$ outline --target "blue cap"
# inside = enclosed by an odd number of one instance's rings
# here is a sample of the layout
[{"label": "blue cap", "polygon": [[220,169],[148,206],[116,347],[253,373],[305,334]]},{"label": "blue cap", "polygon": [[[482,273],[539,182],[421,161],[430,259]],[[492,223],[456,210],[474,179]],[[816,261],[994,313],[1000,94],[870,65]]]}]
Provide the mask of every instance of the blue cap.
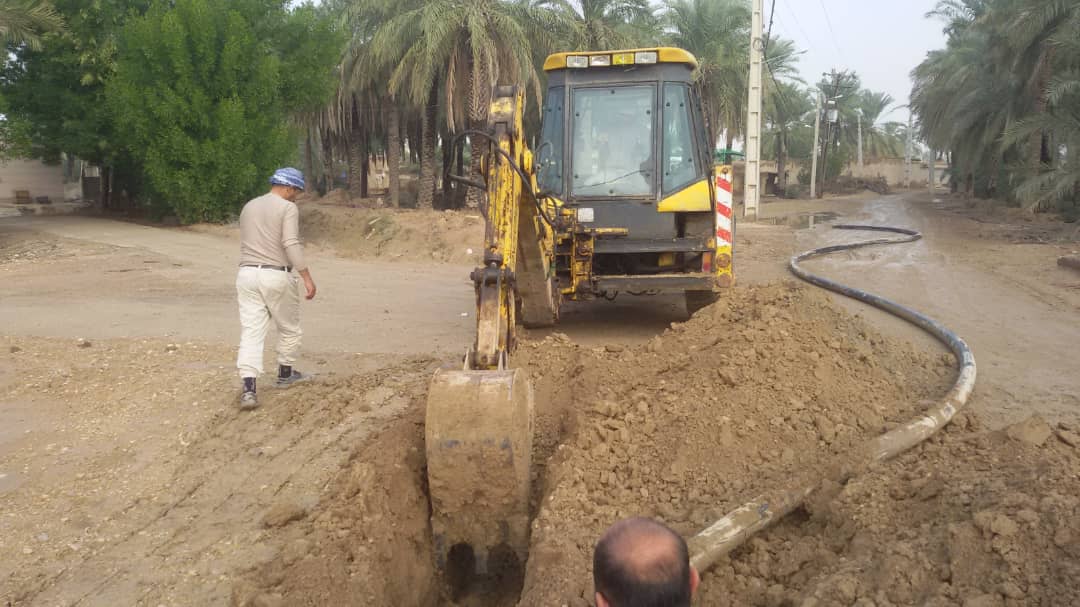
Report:
[{"label": "blue cap", "polygon": [[303,174],[298,170],[294,168],[281,168],[276,171],[270,179],[271,185],[279,185],[297,188],[301,190],[305,190],[305,182]]}]

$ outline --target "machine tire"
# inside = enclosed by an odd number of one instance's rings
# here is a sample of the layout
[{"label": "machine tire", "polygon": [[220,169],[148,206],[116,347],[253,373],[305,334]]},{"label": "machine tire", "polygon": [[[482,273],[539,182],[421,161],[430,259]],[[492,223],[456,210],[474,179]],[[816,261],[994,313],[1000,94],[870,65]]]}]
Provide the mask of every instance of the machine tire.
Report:
[{"label": "machine tire", "polygon": [[685,291],[685,303],[688,315],[692,316],[700,310],[718,301],[719,297],[719,293],[712,291]]}]

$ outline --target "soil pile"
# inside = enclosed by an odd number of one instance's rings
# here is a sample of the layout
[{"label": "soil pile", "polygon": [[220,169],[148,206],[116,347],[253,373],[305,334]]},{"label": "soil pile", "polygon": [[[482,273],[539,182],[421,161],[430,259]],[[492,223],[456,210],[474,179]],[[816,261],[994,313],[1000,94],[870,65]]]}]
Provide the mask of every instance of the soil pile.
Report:
[{"label": "soil pile", "polygon": [[478,215],[467,212],[352,208],[318,204],[301,207],[301,233],[305,241],[331,250],[341,256],[349,258],[381,258],[389,260],[470,264],[478,263],[483,241],[483,221]]},{"label": "soil pile", "polygon": [[756,538],[706,575],[700,605],[795,605],[808,607],[831,605],[906,605],[959,606],[1080,605],[1080,508],[1080,452],[1074,426],[1067,424],[1053,429],[1037,417],[1004,431],[984,432],[975,417],[963,414],[940,436],[879,469],[846,484],[831,501],[814,503],[805,511]]},{"label": "soil pile", "polygon": [[522,605],[580,604],[591,597],[591,550],[605,527],[619,518],[635,515],[653,516],[688,536],[762,490],[785,485],[792,476],[832,453],[845,453],[861,441],[911,417],[924,400],[942,392],[951,377],[951,356],[931,356],[880,336],[860,320],[842,313],[819,292],[791,284],[733,291],[721,301],[641,348],[565,353],[576,348],[555,338],[526,346],[524,356],[540,384],[570,382],[569,393],[556,396],[574,401],[577,431],[556,452],[544,483],[547,489],[536,519]]},{"label": "soil pile", "polygon": [[[484,223],[481,216],[473,212],[400,209],[345,203],[337,199],[339,189],[322,198],[300,201],[300,234],[306,245],[327,250],[343,258],[428,263],[432,262],[475,265],[481,262]],[[199,224],[186,229],[237,239],[239,227],[235,222],[227,225]],[[0,250],[0,263],[7,261],[6,250]]]}]

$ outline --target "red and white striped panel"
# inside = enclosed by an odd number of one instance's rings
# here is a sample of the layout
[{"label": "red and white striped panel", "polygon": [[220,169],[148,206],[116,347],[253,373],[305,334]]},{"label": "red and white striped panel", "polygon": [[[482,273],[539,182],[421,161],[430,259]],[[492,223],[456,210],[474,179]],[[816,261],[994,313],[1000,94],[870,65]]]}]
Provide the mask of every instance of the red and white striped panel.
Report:
[{"label": "red and white striped panel", "polygon": [[732,245],[733,188],[729,173],[721,173],[716,176],[716,224],[717,248]]}]

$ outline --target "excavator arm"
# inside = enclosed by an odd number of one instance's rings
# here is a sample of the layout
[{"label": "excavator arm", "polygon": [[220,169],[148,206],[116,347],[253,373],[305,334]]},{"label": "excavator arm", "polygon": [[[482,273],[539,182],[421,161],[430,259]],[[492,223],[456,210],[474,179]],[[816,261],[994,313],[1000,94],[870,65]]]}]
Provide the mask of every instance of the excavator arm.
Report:
[{"label": "excavator arm", "polygon": [[472,274],[478,301],[476,339],[471,367],[475,369],[496,369],[505,366],[505,359],[513,349],[519,301],[526,324],[533,326],[550,326],[558,317],[558,292],[553,287],[554,227],[544,222],[564,221],[554,203],[537,197],[532,152],[528,149],[523,136],[524,93],[519,86],[496,87],[490,110],[487,136],[475,135],[488,140],[489,148],[484,157],[486,198],[485,215],[485,236],[483,266]]},{"label": "excavator arm", "polygon": [[476,294],[476,338],[460,368],[438,370],[429,389],[425,431],[428,474],[437,564],[452,574],[487,574],[491,558],[524,560],[528,548],[529,526],[530,469],[533,431],[533,391],[524,371],[510,368],[519,310],[530,325],[552,324],[558,316],[558,291],[554,280],[555,238],[554,222],[560,221],[556,204],[537,196],[532,154],[523,137],[524,94],[519,87],[498,87],[494,93],[486,131],[469,133],[475,151],[482,150],[485,228],[483,262],[471,275]]}]

